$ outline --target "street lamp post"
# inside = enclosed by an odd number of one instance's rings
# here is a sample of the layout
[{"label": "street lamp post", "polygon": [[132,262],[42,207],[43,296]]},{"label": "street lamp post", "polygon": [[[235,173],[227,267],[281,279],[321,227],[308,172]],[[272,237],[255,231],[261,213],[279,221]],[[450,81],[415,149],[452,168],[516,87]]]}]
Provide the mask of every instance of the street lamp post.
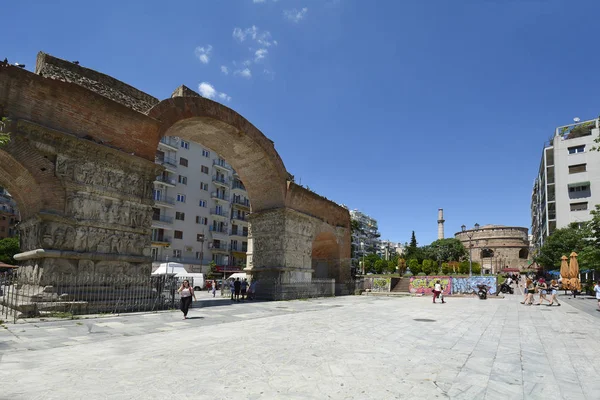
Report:
[{"label": "street lamp post", "polygon": [[364,277],[365,273],[364,254],[364,243],[362,240],[360,243],[362,255],[362,274]]},{"label": "street lamp post", "polygon": [[[465,225],[462,225],[461,228],[462,232],[466,233],[466,234],[469,239],[469,276],[472,277],[472,239],[474,232],[475,231],[471,230],[467,231]],[[479,229],[479,225],[477,222],[474,226],[476,231],[477,230]]]}]

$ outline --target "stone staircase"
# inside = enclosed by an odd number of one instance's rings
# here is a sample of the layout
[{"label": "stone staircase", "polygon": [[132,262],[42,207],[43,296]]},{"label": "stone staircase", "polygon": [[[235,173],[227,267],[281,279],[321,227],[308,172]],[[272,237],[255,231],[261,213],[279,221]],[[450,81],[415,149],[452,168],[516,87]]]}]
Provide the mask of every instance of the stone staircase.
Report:
[{"label": "stone staircase", "polygon": [[409,287],[410,279],[408,278],[400,278],[398,282],[391,290],[392,294],[394,292],[405,293],[409,293]]}]

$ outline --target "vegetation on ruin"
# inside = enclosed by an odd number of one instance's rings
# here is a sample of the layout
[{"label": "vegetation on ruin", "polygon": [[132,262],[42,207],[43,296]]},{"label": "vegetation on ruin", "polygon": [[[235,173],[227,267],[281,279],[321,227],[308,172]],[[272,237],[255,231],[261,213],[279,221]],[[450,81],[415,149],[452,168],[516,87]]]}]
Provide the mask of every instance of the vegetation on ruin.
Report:
[{"label": "vegetation on ruin", "polygon": [[5,131],[9,120],[7,117],[1,117],[0,120],[0,146],[3,146],[9,143],[10,139],[10,133]]},{"label": "vegetation on ruin", "polygon": [[14,265],[16,262],[13,257],[16,254],[20,252],[19,237],[13,237],[0,240],[0,262],[8,264]]}]

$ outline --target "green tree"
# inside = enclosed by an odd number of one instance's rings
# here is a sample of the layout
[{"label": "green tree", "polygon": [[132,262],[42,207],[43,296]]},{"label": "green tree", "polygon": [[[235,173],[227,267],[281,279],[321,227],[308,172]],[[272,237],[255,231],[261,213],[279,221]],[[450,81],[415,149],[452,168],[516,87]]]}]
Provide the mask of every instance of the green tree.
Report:
[{"label": "green tree", "polygon": [[421,267],[417,259],[410,259],[408,263],[409,267],[410,270],[413,275],[415,275],[421,272]]},{"label": "green tree", "polygon": [[467,257],[468,253],[461,241],[455,238],[448,238],[446,239],[439,239],[435,241],[429,245],[430,251],[432,255],[431,258],[437,260],[441,260],[442,262],[459,261]]},{"label": "green tree", "polygon": [[[589,238],[592,233],[587,225],[580,227],[576,224],[571,224],[569,227],[558,229],[551,234],[546,240],[544,244],[540,249],[537,255],[534,259],[538,264],[548,269],[555,269],[560,268],[561,258],[564,255],[568,257],[570,253],[574,251],[580,253],[588,246],[593,245],[585,238]],[[584,263],[579,264],[583,266]]]},{"label": "green tree", "polygon": [[16,262],[13,257],[16,254],[20,252],[19,237],[11,237],[0,240],[0,261],[7,264],[15,264]]},{"label": "green tree", "polygon": [[398,263],[397,264],[397,260],[391,259],[387,261],[388,265],[387,267],[387,271],[392,274],[396,272]]},{"label": "green tree", "polygon": [[433,261],[429,259],[425,259],[422,264],[422,272],[426,274],[427,275],[431,275],[434,270],[434,261]]},{"label": "green tree", "polygon": [[451,270],[449,264],[447,262],[443,262],[445,263],[442,263],[442,274],[447,275],[451,272]]},{"label": "green tree", "polygon": [[410,242],[405,251],[405,257],[406,259],[417,258],[418,249],[418,245],[414,231],[412,231],[411,239]]},{"label": "green tree", "polygon": [[387,261],[380,259],[379,259],[374,262],[374,266],[373,268],[375,273],[380,274],[384,273],[387,269]]}]

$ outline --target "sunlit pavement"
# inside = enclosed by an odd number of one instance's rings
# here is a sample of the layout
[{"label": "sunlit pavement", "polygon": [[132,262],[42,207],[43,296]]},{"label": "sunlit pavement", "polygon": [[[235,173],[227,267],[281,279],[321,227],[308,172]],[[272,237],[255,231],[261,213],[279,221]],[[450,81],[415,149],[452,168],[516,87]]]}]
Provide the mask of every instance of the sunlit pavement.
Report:
[{"label": "sunlit pavement", "polygon": [[236,303],[204,293],[186,321],[179,312],[127,315],[119,317],[7,325],[8,329],[0,329],[0,399],[139,399],[178,398],[221,399],[395,399],[449,398],[456,399],[597,399],[600,388],[598,356],[600,341],[596,316],[572,306],[564,300],[561,307],[519,305],[522,295],[510,295],[503,299],[447,298],[447,304],[433,304],[429,297],[404,297],[398,298],[355,296],[287,302]]}]

